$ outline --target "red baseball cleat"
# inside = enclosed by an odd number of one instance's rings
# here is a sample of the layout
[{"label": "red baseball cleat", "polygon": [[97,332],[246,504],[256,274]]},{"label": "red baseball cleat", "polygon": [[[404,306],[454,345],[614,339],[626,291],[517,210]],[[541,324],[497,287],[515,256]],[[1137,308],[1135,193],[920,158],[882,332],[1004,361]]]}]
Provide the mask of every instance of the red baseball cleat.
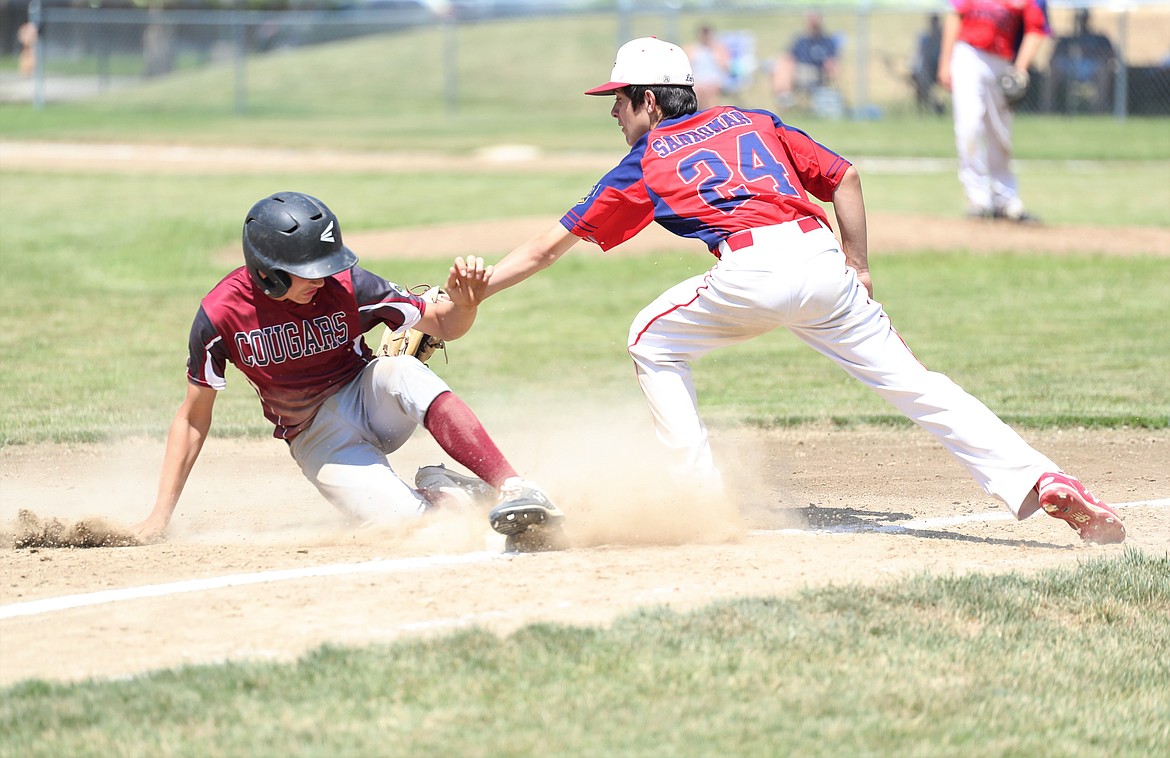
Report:
[{"label": "red baseball cleat", "polygon": [[1085,542],[1097,544],[1114,544],[1123,542],[1126,536],[1126,530],[1118,515],[1106,505],[1100,501],[1075,478],[1059,473],[1047,473],[1039,479],[1036,486],[1041,506],[1048,515],[1064,520],[1078,533]]}]

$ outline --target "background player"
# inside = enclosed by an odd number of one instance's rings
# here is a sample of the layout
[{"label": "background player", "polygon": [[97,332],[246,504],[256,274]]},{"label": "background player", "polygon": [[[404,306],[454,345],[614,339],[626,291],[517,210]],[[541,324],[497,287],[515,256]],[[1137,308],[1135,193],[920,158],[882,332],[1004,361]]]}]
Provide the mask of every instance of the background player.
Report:
[{"label": "background player", "polygon": [[266,415],[305,475],[330,502],[356,523],[376,523],[420,516],[432,502],[483,483],[436,467],[422,468],[413,489],[394,472],[385,456],[401,447],[421,424],[450,456],[500,492],[500,503],[489,516],[494,528],[512,538],[528,528],[559,529],[563,516],[536,485],[519,477],[472,412],[437,375],[413,357],[374,357],[362,335],[381,322],[397,332],[414,326],[441,339],[458,339],[472,326],[490,274],[480,258],[456,259],[445,284],[449,297],[433,304],[357,266],[357,256],[343,244],[339,220],[319,199],[300,193],[286,191],[258,201],[248,212],[242,232],[245,265],[228,274],[202,301],[189,334],[188,391],[171,424],[155,504],[150,515],[133,529],[143,541],[161,540],[210,429],[217,392],[225,388],[225,367],[230,360],[255,388]]},{"label": "background player", "polygon": [[938,71],[939,84],[952,92],[953,120],[959,167],[958,175],[967,199],[967,216],[982,218],[1000,218],[1023,223],[1034,223],[1038,220],[1027,212],[1018,194],[1017,179],[1010,166],[1014,114],[998,84],[1000,76],[1013,68],[1026,74],[1043,41],[1050,33],[1046,13],[1039,0],[952,0],[953,10],[945,19]]},{"label": "background player", "polygon": [[[609,251],[655,221],[677,235],[701,241],[719,260],[711,270],[672,287],[638,314],[629,332],[628,347],[660,441],[678,455],[678,474],[719,485],[705,426],[700,420],[690,364],[713,349],[735,344],[783,326],[937,437],[988,493],[1002,500],[1019,519],[1041,509],[1068,522],[1087,542],[1122,542],[1126,531],[1115,513],[1023,440],[987,408],[944,375],[926,370],[900,338],[881,306],[871,299],[873,291],[868,265],[866,220],[860,178],[851,163],[766,111],[723,106],[697,113],[688,58],[678,46],[655,38],[641,38],[620,47],[610,80],[585,94],[615,96],[611,112],[632,149],[558,224],[514,249],[495,266],[486,294],[494,294],[553,264],[582,237]],[[841,241],[835,238],[824,211],[812,198],[832,203]]]}]

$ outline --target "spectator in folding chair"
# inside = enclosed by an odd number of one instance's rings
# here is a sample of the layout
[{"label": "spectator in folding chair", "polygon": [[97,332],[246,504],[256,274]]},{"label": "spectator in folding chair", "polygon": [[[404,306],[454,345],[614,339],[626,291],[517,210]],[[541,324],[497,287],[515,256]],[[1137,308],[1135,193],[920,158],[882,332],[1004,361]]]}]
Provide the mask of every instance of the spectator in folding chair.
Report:
[{"label": "spectator in folding chair", "polygon": [[810,107],[816,92],[832,88],[835,84],[841,45],[837,36],[825,34],[822,15],[816,11],[806,14],[806,31],[793,42],[790,49],[778,56],[773,73],[773,88],[779,107],[785,109],[792,107],[799,98],[806,107]]},{"label": "spectator in folding chair", "polygon": [[694,79],[694,88],[700,108],[709,108],[719,103],[729,81],[731,64],[731,56],[729,50],[719,41],[711,25],[703,25],[698,28],[696,42],[688,48],[687,53],[692,63]]},{"label": "spectator in folding chair", "polygon": [[1085,8],[1076,12],[1073,35],[1058,37],[1050,62],[1049,90],[1046,94],[1047,105],[1061,112],[1101,112],[1110,110],[1112,95],[1112,82],[1119,63],[1113,44],[1107,36],[1090,28],[1090,10]]}]

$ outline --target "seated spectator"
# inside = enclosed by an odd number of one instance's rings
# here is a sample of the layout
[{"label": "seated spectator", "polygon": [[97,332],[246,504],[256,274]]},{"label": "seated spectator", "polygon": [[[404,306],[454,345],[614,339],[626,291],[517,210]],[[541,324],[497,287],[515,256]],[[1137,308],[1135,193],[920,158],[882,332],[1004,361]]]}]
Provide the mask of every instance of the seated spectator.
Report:
[{"label": "seated spectator", "polygon": [[730,75],[731,63],[731,55],[725,46],[717,39],[711,26],[705,25],[699,27],[696,42],[686,50],[691,62],[694,79],[694,89],[700,109],[706,109],[720,104],[721,96],[725,92]]},{"label": "seated spectator", "polygon": [[1090,11],[1086,8],[1076,11],[1073,35],[1059,37],[1056,42],[1050,64],[1050,89],[1046,94],[1047,105],[1061,112],[1094,111],[1108,111],[1112,103],[1112,84],[1118,61],[1114,47],[1108,37],[1090,29]]},{"label": "seated spectator", "polygon": [[754,33],[748,30],[735,30],[722,33],[718,36],[729,55],[729,71],[724,87],[724,98],[725,104],[728,95],[734,95],[750,87],[759,66],[756,56],[756,42]]},{"label": "seated spectator", "polygon": [[773,88],[780,107],[785,108],[791,105],[797,95],[808,96],[815,90],[833,86],[836,78],[840,45],[837,36],[825,35],[821,15],[815,11],[806,14],[806,31],[794,41],[790,49],[778,57],[773,74]]}]

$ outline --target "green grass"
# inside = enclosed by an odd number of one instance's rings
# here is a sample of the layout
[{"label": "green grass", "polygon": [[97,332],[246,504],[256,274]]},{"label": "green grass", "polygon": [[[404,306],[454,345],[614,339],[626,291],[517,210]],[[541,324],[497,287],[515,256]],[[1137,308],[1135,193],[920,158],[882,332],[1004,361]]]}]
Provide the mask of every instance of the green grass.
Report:
[{"label": "green grass", "polygon": [[[1051,226],[1151,226],[1170,228],[1170,162],[1132,163],[1125,161],[1084,162],[1067,160],[1053,161],[1019,161],[1016,171],[1022,197],[1033,212]],[[957,216],[966,205],[952,162],[940,163],[934,171],[899,168],[878,160],[870,170],[864,152],[857,160],[863,181],[867,210],[871,212],[904,213],[931,216]],[[1130,180],[1142,188],[1140,192],[1124,191],[1121,187]],[[962,240],[956,240],[955,247],[962,250]]]},{"label": "green grass", "polygon": [[651,608],[620,618],[608,630],[538,623],[501,639],[480,630],[359,650],[322,647],[293,665],[257,663],[185,668],[121,682],[60,685],[31,681],[6,689],[0,703],[0,754],[13,756],[160,755],[192,756],[539,755],[705,756],[715,755],[940,756],[1149,756],[1165,748],[1170,720],[1170,557],[1152,558],[1132,550],[1116,560],[1090,559],[1072,568],[1031,576],[924,576],[877,588],[849,586],[804,592],[789,598],[751,598],[726,601],[686,614]]},{"label": "green grass", "polygon": [[[504,172],[467,175],[434,173],[412,179],[407,192],[395,175],[199,176],[7,173],[0,175],[5,211],[0,313],[8,327],[0,338],[0,440],[7,444],[41,441],[97,441],[132,435],[161,435],[182,393],[187,329],[201,296],[237,262],[239,215],[256,199],[277,189],[296,188],[326,198],[348,229],[376,229],[411,224],[547,213],[551,223],[590,183],[588,175]],[[1163,332],[1149,326],[1170,322],[1170,305],[1164,295],[1170,259],[1146,256],[1118,259],[1087,254],[1052,257],[1007,251],[997,255],[970,255],[958,250],[882,255],[872,261],[878,295],[921,360],[954,378],[1006,418],[1028,425],[1069,424],[1166,426],[1170,411],[1170,355]],[[564,394],[588,390],[603,398],[637,398],[623,346],[629,324],[637,310],[674,282],[711,265],[712,258],[692,244],[680,243],[679,254],[644,258],[604,256],[584,244],[551,269],[488,302],[474,331],[451,347],[452,363],[441,370],[451,384],[483,402],[514,402],[531,394],[562,402]],[[831,418],[884,423],[891,410],[829,363],[783,331],[707,357],[695,366],[701,402],[712,422],[790,423]],[[233,371],[230,390],[217,406],[217,434],[268,434],[250,390]],[[369,268],[407,286],[443,277],[444,262],[369,260]],[[878,174],[866,188],[878,208],[910,179]],[[85,371],[62,371],[63,356]],[[515,355],[540,355],[536,363],[515,360]],[[478,250],[494,258],[506,251]]]},{"label": "green grass", "polygon": [[[1059,267],[1043,256],[939,254],[889,257],[875,263],[874,274],[882,301],[907,342],[926,365],[948,374],[1004,417],[1025,426],[1074,425],[1167,427],[1170,420],[1170,351],[1157,349],[1163,338],[1132,325],[1170,323],[1170,304],[1160,294],[1170,276],[1170,260],[1150,258],[1124,262],[1091,256],[1061,257]],[[638,308],[690,270],[701,270],[703,263],[653,258],[606,260],[570,253],[568,259],[485,306],[476,329],[460,342],[452,343],[453,362],[443,369],[456,386],[479,384],[485,376],[501,376],[517,399],[555,383],[559,394],[610,392],[616,397],[630,381],[624,342],[628,325]],[[887,423],[895,413],[867,389],[783,330],[707,356],[695,364],[696,385],[704,414],[713,422],[770,424],[832,419]],[[517,364],[512,355],[541,355],[537,365]],[[565,292],[572,290],[574,300],[564,309]],[[555,322],[556,339],[548,338],[549,322]],[[591,303],[586,315],[572,305]],[[1068,366],[1092,366],[1092,370],[1067,370]]]}]

